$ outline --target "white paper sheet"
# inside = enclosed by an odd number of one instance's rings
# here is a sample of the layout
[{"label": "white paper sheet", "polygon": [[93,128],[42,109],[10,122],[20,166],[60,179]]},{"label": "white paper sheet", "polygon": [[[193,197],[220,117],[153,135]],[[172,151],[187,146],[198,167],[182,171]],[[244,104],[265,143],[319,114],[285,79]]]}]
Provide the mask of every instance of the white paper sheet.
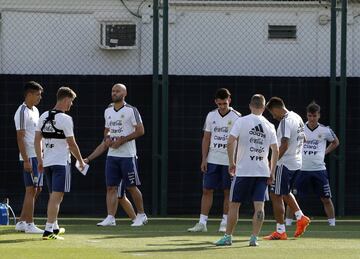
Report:
[{"label": "white paper sheet", "polygon": [[80,168],[80,164],[79,161],[76,161],[75,167],[77,168],[79,172],[85,176],[86,175],[89,168],[89,164],[84,163],[86,164],[85,165],[82,171]]}]

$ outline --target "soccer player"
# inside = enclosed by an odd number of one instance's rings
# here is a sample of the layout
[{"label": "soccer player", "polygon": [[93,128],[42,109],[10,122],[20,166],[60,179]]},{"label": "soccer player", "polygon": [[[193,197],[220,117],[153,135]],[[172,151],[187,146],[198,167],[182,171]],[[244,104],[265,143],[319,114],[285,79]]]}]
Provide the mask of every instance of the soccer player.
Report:
[{"label": "soccer player", "polygon": [[[104,221],[98,223],[97,226],[116,226],[115,216],[116,214],[117,208],[119,203],[120,204],[130,219],[134,222],[136,215],[133,207],[131,203],[128,199],[125,192],[126,190],[125,186],[122,181],[121,181],[118,187],[117,196],[118,199],[118,203],[112,204],[114,203],[110,203],[115,206],[113,207],[109,207],[108,210],[108,215],[112,216],[114,220],[104,222]],[[91,155],[84,159],[85,163],[89,163],[108,149],[108,147],[105,142],[106,141],[102,141],[98,146],[92,153]]]},{"label": "soccer player", "polygon": [[229,163],[227,155],[227,142],[229,133],[235,122],[241,115],[239,112],[230,107],[231,99],[231,95],[228,89],[224,88],[217,89],[215,96],[215,103],[218,108],[208,113],[204,127],[204,132],[202,142],[202,155],[201,170],[203,173],[203,190],[201,204],[201,212],[199,222],[193,227],[188,229],[189,232],[207,232],[207,222],[209,212],[212,206],[214,189],[222,188],[224,194],[223,215],[219,229],[220,232],[225,232],[227,221],[229,198],[229,191],[231,183],[231,178],[228,172],[228,167]]},{"label": "soccer player", "polygon": [[[64,112],[69,111],[76,96],[75,92],[71,89],[67,87],[60,87],[57,92],[57,101],[54,109],[45,112],[41,115],[37,126],[35,138],[35,148],[38,161],[38,170],[45,173],[50,196],[48,203],[47,214],[47,220],[43,236],[43,240],[51,240],[64,239],[58,235],[66,231],[58,226],[58,215],[60,206],[65,192],[69,192],[71,183],[70,160],[70,152],[79,162],[79,166],[81,170],[84,168],[84,162],[74,136],[72,118]],[[42,139],[44,143],[42,151]]]},{"label": "soccer player", "polygon": [[[252,200],[254,207],[253,224],[253,231],[250,239],[249,246],[258,246],[257,238],[264,220],[264,204],[267,188],[274,178],[275,174],[276,163],[278,158],[278,149],[275,128],[262,114],[265,109],[265,99],[263,95],[257,94],[252,97],[249,107],[252,113],[237,120],[231,131],[227,144],[229,164],[229,173],[236,176],[231,182],[229,211],[226,232],[223,238],[215,243],[218,246],[226,246],[232,244],[232,235],[235,229],[238,219],[239,209],[242,203]],[[234,161],[235,145],[238,140],[238,146],[236,164]],[[270,168],[269,169],[268,154],[270,147],[272,151]]]},{"label": "soccer player", "polygon": [[[319,195],[324,207],[325,212],[328,218],[328,222],[330,226],[335,226],[335,216],[334,207],[331,198],[331,191],[328,178],[328,173],[325,166],[324,157],[337,148],[339,144],[339,140],[331,129],[319,123],[320,115],[320,106],[314,102],[312,102],[306,107],[307,115],[307,120],[305,128],[306,139],[302,154],[302,165],[301,172],[297,178],[296,183],[296,188],[300,198],[307,194],[309,185],[312,185],[317,194]],[[331,143],[327,146],[327,142]]]},{"label": "soccer player", "polygon": [[275,219],[277,223],[275,232],[263,238],[269,240],[283,240],[287,239],[286,229],[284,222],[284,217],[285,211],[284,202],[290,207],[296,218],[297,222],[297,227],[294,236],[299,238],[305,231],[310,222],[310,219],[304,215],[293,195],[290,191],[293,187],[296,176],[301,168],[302,164],[302,156],[303,144],[305,139],[304,128],[304,123],[299,115],[292,111],[288,111],[282,99],[278,97],[272,97],[267,104],[266,107],[272,115],[274,119],[280,121],[277,131],[277,135],[279,147],[279,158],[276,169],[274,182],[271,186],[270,191],[274,214]]},{"label": "soccer player", "polygon": [[35,105],[39,104],[43,90],[42,86],[36,82],[30,81],[25,84],[24,89],[24,95],[25,99],[23,104],[20,105],[15,114],[14,118],[17,135],[17,142],[20,153],[19,157],[23,168],[23,176],[25,187],[25,194],[21,214],[18,222],[15,227],[15,230],[27,233],[43,233],[43,231],[34,225],[33,216],[36,198],[42,189],[43,181],[43,175],[38,173],[36,155],[34,145],[35,131],[39,118],[39,112]]},{"label": "soccer player", "polygon": [[[138,173],[136,147],[135,140],[144,134],[144,127],[138,110],[124,101],[127,94],[126,86],[122,84],[115,84],[112,88],[112,96],[113,106],[107,108],[104,113],[105,121],[104,139],[105,145],[109,147],[106,161],[105,176],[106,176],[107,196],[106,200],[108,212],[108,216],[101,222],[97,225],[103,226],[116,224],[114,216],[116,211],[118,186],[122,180],[127,190],[131,195],[135,204],[137,214],[135,219],[131,226],[138,227],[147,223],[147,217],[144,211],[142,194],[137,187],[141,185]],[[88,158],[92,159],[92,154]]]}]

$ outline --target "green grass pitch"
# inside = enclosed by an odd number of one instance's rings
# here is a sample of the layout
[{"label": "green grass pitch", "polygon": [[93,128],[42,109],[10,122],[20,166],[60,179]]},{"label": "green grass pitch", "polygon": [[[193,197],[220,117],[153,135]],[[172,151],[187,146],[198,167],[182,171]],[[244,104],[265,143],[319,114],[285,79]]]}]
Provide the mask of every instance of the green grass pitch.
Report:
[{"label": "green grass pitch", "polygon": [[[338,221],[335,228],[328,227],[326,221],[313,221],[304,235],[300,238],[296,239],[292,237],[295,227],[290,227],[286,230],[290,238],[285,241],[270,241],[260,240],[260,247],[248,247],[248,241],[251,231],[251,220],[240,220],[236,229],[233,246],[229,247],[217,247],[212,244],[222,236],[217,230],[220,220],[212,220],[208,222],[208,233],[187,233],[186,229],[193,226],[197,219],[179,218],[150,218],[148,224],[140,228],[131,228],[129,220],[117,220],[117,227],[97,227],[96,224],[100,219],[89,218],[59,219],[61,226],[66,228],[65,240],[43,241],[40,236],[14,232],[14,226],[0,226],[0,258],[38,258],[61,258],[72,259],[79,258],[83,259],[98,258],[188,258],[194,259],[201,258],[292,258],[324,258],[328,259],[335,258],[360,258],[360,222],[355,220],[349,221]],[[274,230],[274,221],[266,221],[263,226],[261,236],[269,233]],[[44,224],[44,219],[38,219],[35,223]]]}]

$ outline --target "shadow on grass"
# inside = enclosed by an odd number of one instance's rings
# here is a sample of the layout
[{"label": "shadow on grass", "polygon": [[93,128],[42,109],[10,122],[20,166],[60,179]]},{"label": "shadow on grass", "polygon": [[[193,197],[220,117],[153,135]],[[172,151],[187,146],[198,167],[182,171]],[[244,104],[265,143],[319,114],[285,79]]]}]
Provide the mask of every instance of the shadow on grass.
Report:
[{"label": "shadow on grass", "polygon": [[0,230],[0,235],[6,235],[13,234],[11,235],[16,234],[24,234],[24,232],[17,231],[12,228],[10,229],[4,229]]},{"label": "shadow on grass", "polygon": [[[120,224],[115,227],[102,227],[79,225],[68,225],[69,229],[68,233],[71,233],[83,235],[94,235],[94,239],[118,239],[125,238],[129,239],[138,238],[177,237],[180,239],[188,239],[193,236],[200,237],[212,237],[216,239],[222,235],[217,230],[217,226],[210,226],[207,233],[190,233],[186,231],[186,226],[182,225],[148,224],[140,228],[133,228],[129,226]],[[355,224],[350,225],[344,224],[339,224],[334,228],[329,228],[327,225],[311,224],[305,233],[301,238],[341,239],[356,239],[360,238],[360,226]],[[251,224],[240,224],[235,232],[235,236],[245,235],[250,237],[251,233]],[[268,224],[263,227],[260,238],[273,232],[273,225]],[[290,227],[287,232],[290,240],[293,238],[295,227]]]},{"label": "shadow on grass", "polygon": [[[168,245],[175,246],[197,246],[206,245],[214,246],[215,239],[214,242],[207,241],[203,242],[199,242],[193,243],[195,242],[189,243],[180,243],[178,242],[183,242],[185,241],[173,240],[174,243],[169,244],[170,243],[166,243],[158,244],[160,243],[154,244],[147,244],[147,246],[155,247],[166,246],[170,246]],[[233,243],[248,242],[247,238],[242,240],[233,240]],[[190,242],[193,240],[187,240],[186,241]],[[175,243],[179,243],[177,244],[173,244]]]},{"label": "shadow on grass", "polygon": [[0,240],[0,244],[8,244],[23,243],[30,242],[39,241],[42,239],[40,238],[32,238],[30,239],[18,239],[4,240]]},{"label": "shadow on grass", "polygon": [[[157,253],[178,252],[193,252],[209,250],[228,249],[234,249],[249,248],[248,241],[247,239],[245,245],[243,240],[238,240],[234,242],[233,241],[233,245],[224,247],[215,246],[212,242],[190,243],[181,244],[182,247],[176,248],[160,248],[136,250],[132,250],[122,251],[122,253],[130,254],[137,253]],[[172,244],[168,244],[168,246],[173,246]],[[241,244],[235,244],[237,243],[243,243]],[[188,247],[191,246],[193,247]]]}]

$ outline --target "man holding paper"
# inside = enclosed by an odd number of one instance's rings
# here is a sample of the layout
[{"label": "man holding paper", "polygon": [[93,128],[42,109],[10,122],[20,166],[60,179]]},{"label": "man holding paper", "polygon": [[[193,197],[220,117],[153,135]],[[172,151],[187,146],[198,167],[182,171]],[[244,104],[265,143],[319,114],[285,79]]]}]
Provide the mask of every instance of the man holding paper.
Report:
[{"label": "man holding paper", "polygon": [[[71,183],[70,160],[70,151],[79,163],[79,168],[81,171],[86,167],[75,139],[73,129],[73,122],[71,117],[64,113],[70,110],[76,95],[74,91],[67,87],[60,87],[57,92],[57,102],[54,109],[45,112],[40,116],[35,135],[35,147],[38,163],[38,170],[45,173],[50,196],[48,203],[47,213],[48,217],[43,235],[43,240],[62,240],[63,238],[58,235],[66,231],[59,227],[57,219],[60,206],[65,192],[69,192]],[[42,139],[44,143],[42,144]]]}]

